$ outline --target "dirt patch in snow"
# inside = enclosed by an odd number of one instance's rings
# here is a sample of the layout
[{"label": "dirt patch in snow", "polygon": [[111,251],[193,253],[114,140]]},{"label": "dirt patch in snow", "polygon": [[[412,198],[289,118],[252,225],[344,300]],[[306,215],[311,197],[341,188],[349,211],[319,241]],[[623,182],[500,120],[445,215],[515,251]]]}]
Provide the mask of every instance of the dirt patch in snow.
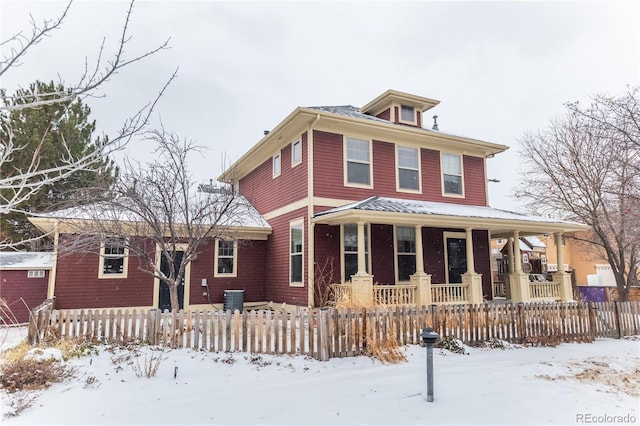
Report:
[{"label": "dirt patch in snow", "polygon": [[567,373],[562,374],[552,375],[546,374],[536,375],[536,378],[552,381],[561,380],[574,380],[585,383],[591,383],[600,385],[604,385],[603,391],[615,393],[621,392],[634,397],[640,397],[640,360],[636,359],[631,365],[624,366],[622,363],[618,363],[616,358],[608,357],[595,357],[582,360],[570,361],[563,366]]}]

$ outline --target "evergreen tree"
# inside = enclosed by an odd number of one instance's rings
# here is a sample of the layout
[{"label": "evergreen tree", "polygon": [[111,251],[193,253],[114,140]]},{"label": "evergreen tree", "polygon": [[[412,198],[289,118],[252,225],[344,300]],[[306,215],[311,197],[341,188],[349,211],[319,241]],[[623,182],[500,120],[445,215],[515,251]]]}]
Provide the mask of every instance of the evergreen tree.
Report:
[{"label": "evergreen tree", "polygon": [[[51,103],[35,107],[10,109],[7,113],[1,116],[0,137],[0,146],[6,146],[10,139],[15,148],[9,161],[2,164],[1,174],[6,177],[23,173],[37,160],[39,169],[55,168],[65,162],[97,150],[101,144],[107,143],[107,138],[93,137],[96,126],[95,120],[89,120],[91,109],[78,98],[73,101]],[[106,158],[92,166],[91,170],[80,170],[65,179],[59,180],[32,195],[25,205],[20,206],[20,210],[9,213],[0,218],[0,239],[16,242],[25,240],[39,235],[27,219],[25,212],[42,212],[65,203],[73,202],[74,193],[85,188],[108,187],[114,180],[117,170],[112,160]],[[6,105],[30,104],[43,99],[44,94],[65,93],[64,85],[37,81],[25,89],[19,89],[13,97],[0,94]]]}]

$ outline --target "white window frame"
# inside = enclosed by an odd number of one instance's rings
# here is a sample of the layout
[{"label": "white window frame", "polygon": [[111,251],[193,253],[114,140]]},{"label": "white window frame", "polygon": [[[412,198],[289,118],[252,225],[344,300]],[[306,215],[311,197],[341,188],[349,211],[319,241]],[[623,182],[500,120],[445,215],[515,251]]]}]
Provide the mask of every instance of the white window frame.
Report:
[{"label": "white window frame", "polygon": [[522,253],[522,262],[524,263],[528,263],[529,261],[529,255],[526,253]]},{"label": "white window frame", "polygon": [[547,256],[543,254],[540,256],[541,262],[542,265],[546,265],[547,263]]},{"label": "white window frame", "polygon": [[[101,241],[99,259],[98,279],[124,279],[128,277],[128,262],[129,258],[128,239],[123,237],[111,236],[103,236]],[[106,244],[105,243],[107,239],[120,239],[124,240],[124,254],[119,256],[107,255],[105,253]],[[105,259],[110,257],[114,258],[119,257],[123,257],[123,271],[119,273],[105,273],[104,270],[105,263]]]},{"label": "white window frame", "polygon": [[[416,107],[411,105],[408,105],[400,104],[398,112],[399,115],[398,120],[399,122],[411,124],[417,124],[417,114]],[[413,113],[412,115],[412,119],[411,120],[407,120],[403,118],[403,108],[411,108]]]},{"label": "white window frame", "polygon": [[27,273],[27,278],[44,278],[45,276],[45,270],[28,270]]},{"label": "white window frame", "polygon": [[[422,187],[421,183],[422,179],[421,170],[421,150],[419,147],[415,147],[396,145],[395,151],[396,167],[396,192],[418,193],[422,193]],[[400,185],[400,169],[411,170],[417,171],[418,189],[406,188],[402,188]],[[405,166],[400,166],[400,158],[399,151],[402,149],[408,149],[415,150],[417,155],[417,169],[410,168]]]},{"label": "white window frame", "polygon": [[[349,187],[366,188],[370,189],[373,188],[373,150],[372,143],[371,139],[362,139],[355,137],[344,136],[343,141],[343,155],[344,159],[343,163],[344,169],[344,186]],[[357,183],[352,183],[348,181],[348,170],[349,162],[363,164],[367,164],[369,167],[369,184]],[[362,161],[358,160],[348,160],[348,140],[354,140],[362,142],[367,142],[369,149],[369,161],[367,162]]]},{"label": "white window frame", "polygon": [[[394,263],[395,275],[396,283],[406,283],[411,281],[409,280],[400,280],[399,273],[399,267],[398,258],[400,254],[398,250],[398,228],[412,229],[414,233],[414,244],[417,244],[416,228],[411,226],[394,225],[393,233],[394,241]],[[417,254],[415,248],[413,253],[407,252],[402,252],[402,256],[409,256],[413,255],[416,260],[416,266],[417,264]]]},{"label": "white window frame", "polygon": [[[291,166],[294,167],[302,163],[302,156],[303,158],[302,149],[302,141],[301,139],[297,139],[297,140],[291,143]],[[296,145],[299,146],[299,159],[295,160],[295,150]]]},{"label": "white window frame", "polygon": [[281,153],[282,152],[277,152],[279,153],[274,154],[272,158],[272,174],[273,178],[275,178],[281,175],[282,168]]},{"label": "white window frame", "polygon": [[[229,239],[216,239],[215,242],[214,272],[214,277],[237,277],[237,269],[238,247],[237,241]],[[219,272],[219,268],[218,264],[220,258],[230,258],[230,256],[233,260],[233,271],[230,273]],[[219,248],[220,250],[220,242],[229,242],[233,243],[233,256],[224,255],[220,255]]]},{"label": "white window frame", "polygon": [[[459,154],[447,152],[441,152],[440,155],[441,179],[442,197],[464,198],[465,196],[464,168],[464,159],[462,154]],[[461,194],[454,193],[450,193],[446,192],[445,183],[445,177],[444,162],[445,156],[457,156],[460,160],[460,175],[454,175],[449,173],[445,173],[448,175],[455,176],[460,176],[461,188]]]},{"label": "white window frame", "polygon": [[[340,224],[340,248],[341,270],[341,274],[342,282],[344,283],[348,282],[351,278],[350,276],[346,276],[345,271],[345,264],[344,260],[346,254],[357,254],[357,252],[347,251],[345,250],[344,237],[344,226],[347,224]],[[371,257],[369,253],[371,234],[370,224],[366,224],[365,227],[366,233],[365,244],[366,266],[366,272],[370,274],[371,268]],[[350,225],[356,225],[356,233],[357,231],[357,224],[351,222]]]},{"label": "white window frame", "polygon": [[[290,287],[304,287],[304,281],[305,283],[304,274],[305,269],[304,266],[304,243],[305,245],[304,233],[305,229],[304,224],[304,218],[300,218],[290,221],[289,226],[289,243],[288,247],[289,257],[289,266],[288,270],[289,282]],[[299,282],[291,280],[292,276],[293,256],[301,256],[301,281]],[[292,233],[293,229],[299,227],[301,230],[301,251],[293,253],[292,249]]]}]

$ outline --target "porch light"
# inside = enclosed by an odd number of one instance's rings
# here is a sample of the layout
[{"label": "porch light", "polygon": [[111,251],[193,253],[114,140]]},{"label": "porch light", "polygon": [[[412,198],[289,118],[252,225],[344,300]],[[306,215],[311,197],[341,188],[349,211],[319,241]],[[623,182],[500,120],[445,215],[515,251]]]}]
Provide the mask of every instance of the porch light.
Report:
[{"label": "porch light", "polygon": [[420,336],[425,344],[427,351],[426,361],[427,373],[427,402],[434,402],[433,369],[433,348],[434,344],[438,341],[439,336],[432,328],[428,327],[424,328]]}]

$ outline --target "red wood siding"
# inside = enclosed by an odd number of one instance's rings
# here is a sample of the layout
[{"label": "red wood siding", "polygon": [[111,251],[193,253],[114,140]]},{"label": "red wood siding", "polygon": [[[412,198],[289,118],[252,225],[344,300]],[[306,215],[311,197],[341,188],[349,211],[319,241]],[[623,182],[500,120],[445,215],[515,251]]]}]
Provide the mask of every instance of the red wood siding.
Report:
[{"label": "red wood siding", "polygon": [[[58,259],[55,292],[57,309],[104,308],[113,307],[150,306],[153,301],[153,278],[147,273],[139,269],[139,260],[136,256],[130,255],[128,261],[128,275],[126,279],[116,278],[98,279],[99,259],[98,254],[74,254],[62,256]],[[61,239],[61,244],[64,244],[64,235]]]},{"label": "red wood siding", "polygon": [[444,249],[443,230],[439,228],[423,227],[422,229],[424,268],[426,273],[432,275],[431,279],[432,283],[437,284],[446,283],[446,275],[444,255]]},{"label": "red wood siding", "polygon": [[[237,277],[214,277],[215,265],[215,242],[211,241],[201,247],[201,251],[197,259],[191,264],[190,279],[190,304],[202,304],[213,303],[223,303],[224,290],[244,290],[244,301],[249,302],[265,301],[266,264],[265,260],[267,241],[258,241],[238,240],[237,245]],[[203,278],[207,279],[209,299],[204,294],[207,289],[201,285]]]},{"label": "red wood siding", "polygon": [[[303,306],[308,304],[308,291],[307,264],[309,255],[308,246],[308,232],[307,209],[303,208],[269,220],[272,230],[272,234],[267,242],[267,248],[265,260],[266,264],[266,300]],[[289,237],[290,221],[304,217],[303,233],[304,237],[303,252],[303,271],[304,287],[293,287],[289,286],[290,278],[290,257]]]},{"label": "red wood siding", "polygon": [[417,121],[417,127],[422,127],[422,112],[420,111],[416,111]]},{"label": "red wood siding", "polygon": [[378,114],[377,117],[386,120],[391,120],[391,112],[390,108],[388,109],[387,109]]},{"label": "red wood siding", "polygon": [[28,270],[4,270],[0,272],[0,299],[3,299],[11,311],[11,315],[4,315],[0,314],[3,318],[0,320],[0,324],[12,324],[15,318],[16,323],[28,323],[30,310],[37,306],[46,299],[48,283],[49,271],[45,270],[45,277],[41,278],[27,278]]},{"label": "red wood siding", "polygon": [[373,150],[372,160],[373,166],[373,189],[362,188],[344,187],[344,180],[343,136],[338,134],[314,131],[314,195],[320,197],[357,200],[361,200],[375,195],[380,196],[471,205],[486,205],[484,162],[482,158],[467,156],[463,156],[465,192],[465,198],[449,197],[442,197],[442,183],[439,151],[422,148],[421,153],[422,179],[422,194],[416,194],[396,191],[395,149],[395,145],[389,142],[374,140],[372,144]]},{"label": "red wood siding", "polygon": [[372,273],[374,277],[374,282],[382,284],[395,284],[394,255],[393,225],[371,224],[371,244],[370,244],[372,267]]},{"label": "red wood siding", "polygon": [[292,167],[291,162],[291,144],[285,145],[281,151],[281,175],[273,179],[272,166],[272,157],[268,159],[246,176],[240,180],[239,193],[247,198],[261,214],[263,214],[301,199],[307,197],[307,184],[308,180],[307,163],[308,151],[307,136],[305,132],[302,136],[302,163]]},{"label": "red wood siding", "polygon": [[488,231],[480,230],[472,230],[473,248],[475,269],[477,273],[482,274],[482,284],[483,294],[486,299],[492,299],[491,276],[492,275],[491,266],[490,245]]},{"label": "red wood siding", "polygon": [[[340,283],[342,263],[340,257],[340,227],[319,224],[314,227],[315,253],[315,264],[316,262],[314,290],[316,295],[315,300],[316,306],[318,306],[318,294],[324,294],[328,289],[321,284],[326,283]],[[324,276],[320,275],[324,272]]]}]

